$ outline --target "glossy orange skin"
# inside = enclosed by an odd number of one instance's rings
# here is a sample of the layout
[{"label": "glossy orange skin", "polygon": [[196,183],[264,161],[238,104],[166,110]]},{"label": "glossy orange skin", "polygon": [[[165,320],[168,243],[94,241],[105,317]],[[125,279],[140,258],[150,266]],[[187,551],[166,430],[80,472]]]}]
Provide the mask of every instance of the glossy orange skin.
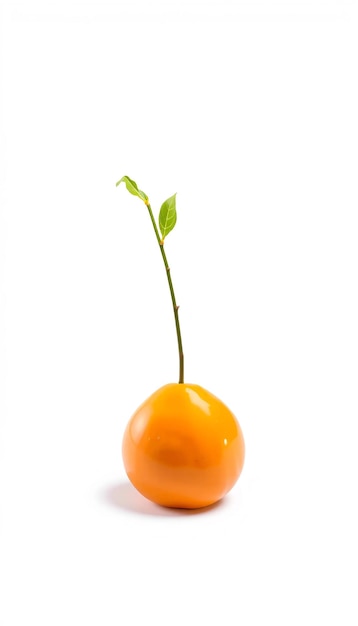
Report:
[{"label": "glossy orange skin", "polygon": [[245,447],[242,432],[238,422],[233,413],[217,397],[198,385],[171,383],[162,387],[155,392],[139,407],[130,420],[124,434],[122,448],[124,465],[129,479],[139,492],[154,503],[169,507],[192,508],[205,507],[218,501],[231,489],[239,477],[244,463]]}]

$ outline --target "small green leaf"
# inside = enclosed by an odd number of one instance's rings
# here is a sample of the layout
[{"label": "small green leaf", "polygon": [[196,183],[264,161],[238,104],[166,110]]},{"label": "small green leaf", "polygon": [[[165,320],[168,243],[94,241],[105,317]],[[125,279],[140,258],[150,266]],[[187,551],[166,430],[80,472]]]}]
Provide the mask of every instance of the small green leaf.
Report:
[{"label": "small green leaf", "polygon": [[169,198],[162,204],[159,215],[159,225],[163,240],[174,227],[176,223],[177,218],[176,207],[176,194],[175,194]]},{"label": "small green leaf", "polygon": [[125,183],[128,191],[132,194],[139,197],[142,201],[143,200],[146,204],[148,200],[148,197],[143,191],[139,190],[137,185],[136,182],[131,179],[127,176],[123,176],[116,184],[117,187],[121,182]]}]

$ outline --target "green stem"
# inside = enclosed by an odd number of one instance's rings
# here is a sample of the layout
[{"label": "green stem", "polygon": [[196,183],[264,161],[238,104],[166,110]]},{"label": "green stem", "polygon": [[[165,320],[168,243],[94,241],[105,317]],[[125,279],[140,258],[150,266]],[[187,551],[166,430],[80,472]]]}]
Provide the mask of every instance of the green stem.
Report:
[{"label": "green stem", "polygon": [[176,300],[169,267],[164,248],[164,243],[160,236],[149,202],[146,203],[149,213],[162,256],[165,268],[170,291],[173,308],[177,336],[179,356],[179,382],[181,385],[184,381],[184,358],[178,311],[179,307],[176,303]]}]

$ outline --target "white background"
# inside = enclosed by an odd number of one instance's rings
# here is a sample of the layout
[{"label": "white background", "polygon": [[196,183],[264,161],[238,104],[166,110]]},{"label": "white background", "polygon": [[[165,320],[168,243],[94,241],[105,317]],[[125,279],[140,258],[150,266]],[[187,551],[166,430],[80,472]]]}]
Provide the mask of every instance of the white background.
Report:
[{"label": "white background", "polygon": [[[7,0],[1,10],[0,423],[0,626],[184,624],[267,625],[358,625],[357,402],[358,347],[357,234],[358,98],[357,94],[358,24],[356,2],[333,0],[146,2]],[[200,513],[161,509],[142,498],[128,484],[121,460],[121,439],[126,423],[138,404],[162,384],[177,380],[176,338],[165,274],[145,206],[115,182],[126,173],[149,195],[155,214],[166,198],[177,191],[178,223],[165,243],[180,310],[188,382],[198,382],[220,397],[236,413],[246,438],[246,466],[236,486],[219,506]]]}]

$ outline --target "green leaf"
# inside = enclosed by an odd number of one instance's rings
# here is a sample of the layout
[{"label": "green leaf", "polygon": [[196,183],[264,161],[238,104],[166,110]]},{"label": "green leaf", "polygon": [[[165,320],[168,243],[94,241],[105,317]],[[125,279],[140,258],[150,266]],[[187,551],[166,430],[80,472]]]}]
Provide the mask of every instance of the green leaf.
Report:
[{"label": "green leaf", "polygon": [[176,223],[177,218],[176,207],[176,194],[175,194],[169,198],[162,204],[159,215],[159,225],[163,240],[174,227]]},{"label": "green leaf", "polygon": [[136,182],[131,179],[127,176],[123,176],[116,184],[117,187],[121,182],[125,183],[128,191],[132,194],[139,197],[142,201],[143,200],[146,204],[148,200],[148,197],[143,191],[139,190],[137,185]]}]

